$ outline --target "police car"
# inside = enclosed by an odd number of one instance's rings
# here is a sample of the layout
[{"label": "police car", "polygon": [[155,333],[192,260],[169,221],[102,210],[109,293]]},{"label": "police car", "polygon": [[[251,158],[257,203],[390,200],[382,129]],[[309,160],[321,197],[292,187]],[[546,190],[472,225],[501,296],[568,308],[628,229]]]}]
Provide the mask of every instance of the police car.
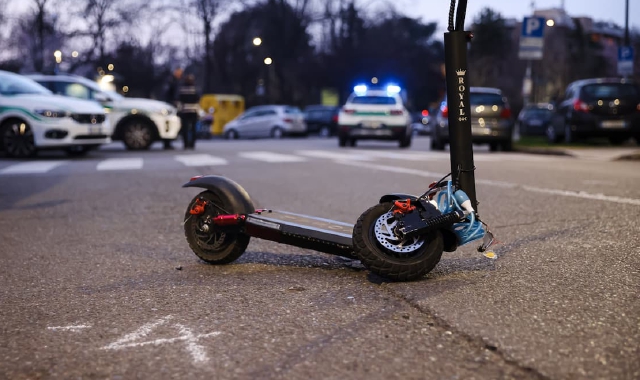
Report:
[{"label": "police car", "polygon": [[104,144],[111,143],[110,136],[112,132],[103,108],[94,102],[75,99],[54,95],[48,90],[32,80],[20,75],[0,70],[0,150],[12,157],[27,157],[35,155],[40,149],[62,149],[71,155],[81,155]]},{"label": "police car", "polygon": [[400,94],[401,90],[399,86],[391,85],[380,88],[370,88],[365,85],[357,85],[340,111],[338,117],[338,138],[340,147],[351,146],[356,146],[358,140],[391,140],[398,141],[401,148],[408,148],[411,144],[412,133],[411,126],[411,117],[404,105]]}]

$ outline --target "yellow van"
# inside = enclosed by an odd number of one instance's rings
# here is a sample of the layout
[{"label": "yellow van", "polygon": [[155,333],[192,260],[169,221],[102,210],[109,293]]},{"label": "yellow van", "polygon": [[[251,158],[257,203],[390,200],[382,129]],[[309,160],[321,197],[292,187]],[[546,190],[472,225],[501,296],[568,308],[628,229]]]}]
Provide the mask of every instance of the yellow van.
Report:
[{"label": "yellow van", "polygon": [[200,100],[200,106],[207,118],[212,117],[211,130],[211,134],[214,136],[222,135],[224,125],[244,112],[245,108],[245,98],[239,95],[225,94],[204,94]]}]

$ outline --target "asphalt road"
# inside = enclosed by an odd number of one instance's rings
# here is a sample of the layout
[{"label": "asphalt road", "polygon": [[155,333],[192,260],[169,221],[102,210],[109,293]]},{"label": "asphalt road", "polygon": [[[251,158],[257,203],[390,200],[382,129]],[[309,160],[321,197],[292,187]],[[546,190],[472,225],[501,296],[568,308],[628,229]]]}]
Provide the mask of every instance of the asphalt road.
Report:
[{"label": "asphalt road", "polygon": [[0,159],[0,378],[15,379],[162,379],[169,378],[228,379],[640,379],[640,243],[638,220],[640,213],[640,163],[539,155],[475,152],[479,212],[500,240],[495,261],[476,253],[474,243],[447,254],[423,281],[390,284],[365,270],[357,261],[255,239],[235,264],[214,267],[199,261],[186,245],[181,224],[187,204],[199,190],[180,188],[193,174],[222,174],[242,184],[259,206],[351,222],[387,192],[423,193],[427,184],[449,171],[448,153],[428,152],[428,138],[419,138],[410,150],[399,150],[395,144],[365,142],[357,148],[339,149],[335,140],[309,139],[198,142],[196,151],[126,152],[117,143],[81,159],[72,160],[54,153],[29,162]]}]

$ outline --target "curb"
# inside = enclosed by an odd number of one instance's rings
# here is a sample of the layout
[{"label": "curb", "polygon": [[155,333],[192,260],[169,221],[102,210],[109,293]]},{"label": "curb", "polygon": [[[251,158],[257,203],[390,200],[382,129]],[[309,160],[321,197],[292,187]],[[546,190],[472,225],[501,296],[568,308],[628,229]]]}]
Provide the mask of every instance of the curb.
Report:
[{"label": "curb", "polygon": [[616,161],[640,161],[640,152],[635,153],[621,156],[613,160]]},{"label": "curb", "polygon": [[577,157],[569,151],[555,148],[541,148],[519,147],[515,146],[513,149],[514,152],[534,154],[545,155],[565,156],[572,157]]}]

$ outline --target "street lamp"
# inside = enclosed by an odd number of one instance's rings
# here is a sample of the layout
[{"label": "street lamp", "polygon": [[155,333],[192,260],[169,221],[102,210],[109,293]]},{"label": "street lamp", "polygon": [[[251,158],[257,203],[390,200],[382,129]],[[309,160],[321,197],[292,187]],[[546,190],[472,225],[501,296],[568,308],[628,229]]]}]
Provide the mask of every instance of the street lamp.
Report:
[{"label": "street lamp", "polygon": [[61,63],[62,59],[62,52],[60,50],[56,50],[54,53],[54,56],[56,60],[56,63]]},{"label": "street lamp", "polygon": [[268,57],[267,56],[264,60],[264,64],[267,65],[271,65],[273,62],[272,58]]},{"label": "street lamp", "polygon": [[260,37],[255,37],[253,40],[253,45],[258,46],[260,46],[262,43],[262,41]]},{"label": "street lamp", "polygon": [[74,51],[71,53],[72,57],[77,58],[79,56],[79,52],[78,51]]},{"label": "street lamp", "polygon": [[547,19],[546,25],[550,27],[552,27],[556,24],[555,23],[553,19],[549,19],[548,21]]}]

